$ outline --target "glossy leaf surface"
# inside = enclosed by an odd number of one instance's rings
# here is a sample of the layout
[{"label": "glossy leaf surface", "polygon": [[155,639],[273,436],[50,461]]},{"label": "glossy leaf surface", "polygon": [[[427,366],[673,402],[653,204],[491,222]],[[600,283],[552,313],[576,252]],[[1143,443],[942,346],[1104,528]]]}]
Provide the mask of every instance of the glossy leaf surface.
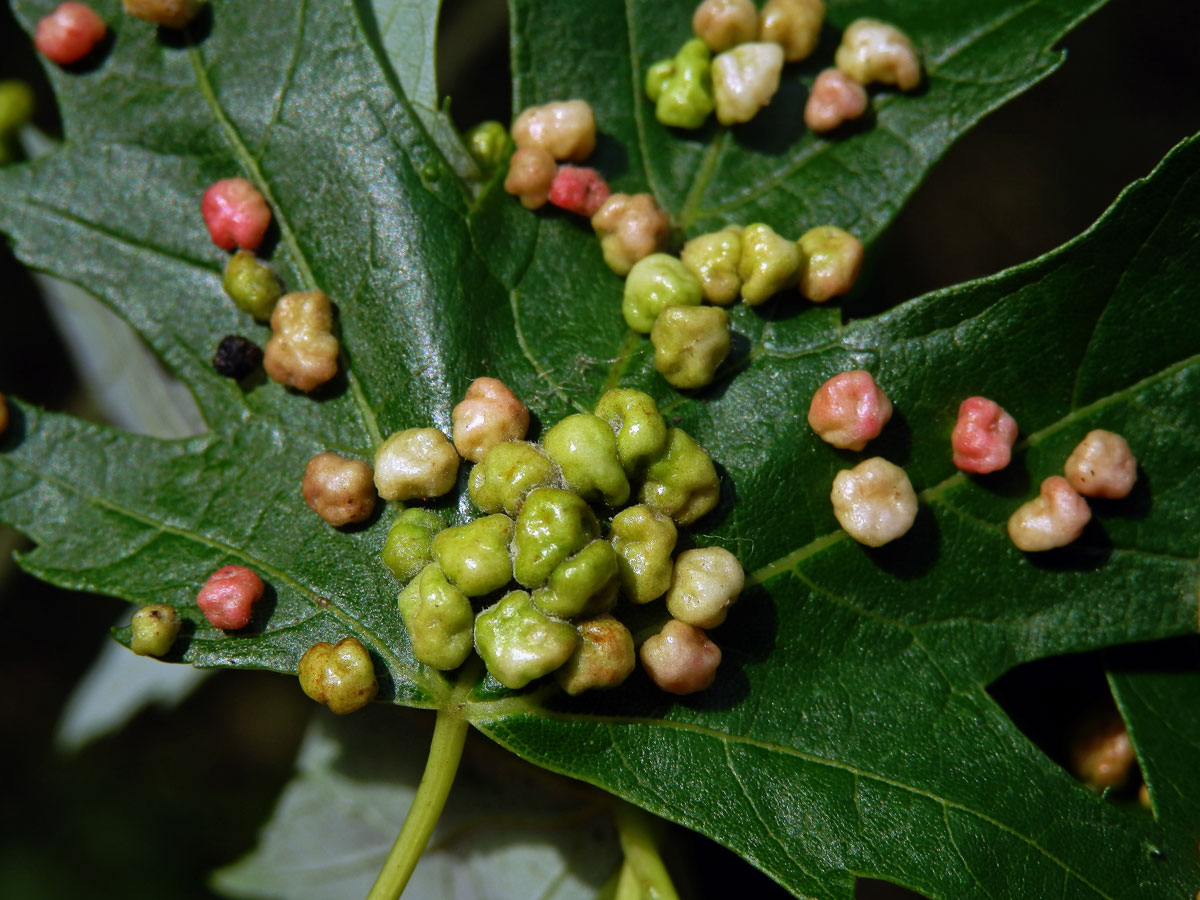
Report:
[{"label": "glossy leaf surface", "polygon": [[[1016,664],[1043,656],[1195,632],[1198,531],[1191,510],[1200,477],[1200,337],[1191,288],[1200,272],[1200,143],[1186,143],[1082,238],[1031,264],[845,324],[857,302],[818,308],[789,297],[733,312],[736,354],[716,386],[696,395],[673,392],[652,369],[648,342],[626,331],[619,315],[620,281],[606,269],[586,222],[523,210],[495,184],[464,185],[404,91],[363,3],[214,3],[211,18],[186,35],[163,34],[121,17],[115,0],[99,4],[118,34],[107,55],[82,71],[52,71],[67,128],[67,146],[44,161],[0,172],[0,224],[26,263],[80,284],[122,315],[193,391],[209,431],[185,442],[138,437],[19,405],[0,447],[0,515],[39,543],[21,562],[44,579],[144,602],[174,602],[190,622],[179,657],[194,664],[292,670],[308,645],[354,634],[370,648],[384,677],[381,698],[427,708],[450,702],[451,684],[415,661],[394,603],[398,586],[377,559],[393,509],[358,530],[334,531],[310,513],[297,491],[306,458],[331,448],[368,458],[384,434],[421,424],[449,429],[450,409],[476,375],[502,377],[548,426],[618,384],[645,389],[712,453],[723,475],[723,504],[691,531],[696,543],[727,546],[753,575],[751,587],[715,636],[726,657],[713,689],[678,701],[656,692],[640,672],[612,695],[566,700],[549,687],[506,693],[470,662],[455,678],[478,687],[464,711],[479,728],[529,760],[594,783],[724,842],[800,896],[849,898],[858,874],[895,880],[933,897],[1180,897],[1200,884],[1200,859],[1144,851],[1179,838],[1182,810],[1152,822],[1091,796],[1030,744],[985,693],[986,684]],[[686,39],[689,3],[613,4],[514,3],[514,88],[517,105],[583,94],[595,103],[603,134],[594,162],[622,190],[653,190],[687,236],[726,222],[766,221],[787,235],[833,220],[873,242],[955,135],[1060,62],[1048,48],[1092,3],[831,3],[829,35],[813,61],[789,71],[778,101],[753,125],[686,136],[658,126],[638,84],[645,66]],[[207,360],[224,333],[268,336],[220,293],[224,255],[207,240],[197,202],[207,183],[236,174],[252,179],[269,199],[277,222],[265,252],[290,289],[323,288],[338,305],[343,375],[312,397],[255,379],[239,385],[214,374]],[[899,413],[868,452],[904,465],[923,501],[914,530],[890,546],[868,551],[838,531],[827,500],[832,475],[862,456],[835,452],[811,433],[803,417],[812,391],[837,370],[870,368]],[[785,126],[846,22],[866,12],[902,23],[924,53],[929,78],[916,96],[879,94],[866,127],[827,141]],[[1096,506],[1096,519],[1075,546],[1038,557],[1018,553],[1004,535],[1004,520],[1095,426],[1123,432],[1142,462],[1140,483],[1128,500]],[[973,480],[952,469],[947,441],[959,400],[974,393],[993,397],[1015,416],[1024,434],[1011,469]],[[195,591],[210,571],[233,561],[259,570],[271,587],[250,628],[235,635],[212,629],[194,606]],[[16,7],[28,25],[53,4],[24,0]],[[451,517],[472,514],[465,496],[445,504]]]}]

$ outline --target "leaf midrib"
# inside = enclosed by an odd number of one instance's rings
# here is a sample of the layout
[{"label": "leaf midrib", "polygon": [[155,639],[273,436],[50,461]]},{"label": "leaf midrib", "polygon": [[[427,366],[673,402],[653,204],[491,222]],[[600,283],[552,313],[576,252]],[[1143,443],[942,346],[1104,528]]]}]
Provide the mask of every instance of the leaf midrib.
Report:
[{"label": "leaf midrib", "polygon": [[[189,36],[187,50],[196,81],[197,87],[219,126],[231,151],[249,179],[261,192],[272,210],[283,240],[307,290],[319,290],[319,285],[306,255],[301,248],[286,212],[275,196],[256,159],[225,112],[216,95],[204,65],[204,58]],[[348,355],[343,349],[339,355],[339,367],[345,374],[350,393],[372,447],[378,447],[383,439],[375,412],[366,397],[361,382],[348,362]],[[300,15],[304,15],[308,0],[302,0]],[[287,98],[281,96],[279,101],[280,109]]]}]

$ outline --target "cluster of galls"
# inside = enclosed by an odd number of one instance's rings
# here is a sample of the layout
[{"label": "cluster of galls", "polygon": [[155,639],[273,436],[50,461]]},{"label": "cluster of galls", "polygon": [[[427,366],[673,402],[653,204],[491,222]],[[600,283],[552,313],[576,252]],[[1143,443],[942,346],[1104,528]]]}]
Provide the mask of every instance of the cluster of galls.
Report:
[{"label": "cluster of galls", "polygon": [[746,226],[729,226],[720,231],[701,235],[685,243],[679,258],[656,252],[636,262],[627,274],[621,307],[627,325],[637,333],[648,334],[655,351],[654,366],[672,386],[683,389],[698,388],[711,383],[731,347],[729,317],[723,308],[742,300],[753,307],[784,291],[795,289],[810,302],[821,303],[849,291],[857,278],[863,259],[863,245],[850,233],[830,225],[813,228],[794,241],[780,236],[769,225],[757,223]]},{"label": "cluster of galls", "polygon": [[[571,415],[545,432],[541,445],[517,439],[494,444],[479,459],[469,479],[469,496],[483,517],[449,529],[438,514],[415,506],[404,510],[390,528],[381,558],[405,586],[398,601],[417,660],[439,670],[457,669],[475,650],[497,682],[516,689],[553,672],[569,694],[620,685],[635,667],[635,640],[615,614],[623,603],[641,605],[665,596],[671,621],[641,646],[640,659],[649,676],[664,690],[682,694],[704,689],[712,682],[721,654],[703,630],[719,625],[742,588],[744,573],[733,554],[716,547],[685,551],[672,560],[680,525],[690,524],[715,508],[721,486],[710,456],[685,431],[667,427],[651,397],[635,390],[617,389],[603,396],[592,414]],[[611,514],[606,536],[600,523]]]},{"label": "cluster of galls", "polygon": [[[767,0],[760,14],[751,0],[704,0],[695,11],[691,25],[696,38],[685,43],[676,56],[655,62],[647,71],[644,85],[647,96],[655,103],[656,118],[665,125],[688,129],[701,128],[713,111],[722,125],[748,122],[771,101],[779,88],[783,64],[805,60],[816,49],[825,17],[824,0]],[[897,27],[874,19],[857,19],[846,30],[835,56],[835,66],[818,74],[803,112],[806,125],[815,132],[826,132],[862,115],[870,103],[864,86],[874,83],[897,86],[904,91],[914,90],[921,81],[921,63],[912,42]]]}]

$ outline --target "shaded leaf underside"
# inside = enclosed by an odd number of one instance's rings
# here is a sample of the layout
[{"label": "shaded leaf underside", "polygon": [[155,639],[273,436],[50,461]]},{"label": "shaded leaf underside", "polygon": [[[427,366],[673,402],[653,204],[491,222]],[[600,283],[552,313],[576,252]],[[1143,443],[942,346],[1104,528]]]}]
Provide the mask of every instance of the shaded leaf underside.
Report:
[{"label": "shaded leaf underside", "polygon": [[[654,694],[640,674],[610,696],[566,702],[543,690],[511,696],[485,681],[465,711],[479,728],[528,759],[597,784],[722,841],[801,896],[849,898],[857,874],[898,881],[934,897],[1177,897],[1200,884],[1200,860],[1184,852],[1183,807],[1162,806],[1157,822],[1094,799],[1030,745],[984,691],[1007,668],[1037,657],[1196,631],[1197,533],[1190,506],[1199,486],[1200,335],[1189,290],[1199,270],[1200,144],[1185,144],[1090,232],[1059,252],[996,277],[917,299],[880,316],[843,325],[840,312],[783,300],[733,313],[742,342],[729,377],[700,397],[672,393],[651,369],[646,342],[626,334],[617,311],[620,290],[586,228],[555,213],[529,215],[493,185],[474,201],[379,63],[351,3],[215,4],[211,33],[164,45],[150,29],[123,22],[110,56],[87,72],[53,73],[70,139],[62,153],[0,175],[0,222],[26,263],[81,284],[128,320],[192,390],[211,431],[190,441],[156,442],[20,406],[0,448],[0,515],[39,542],[22,564],[54,583],[178,606],[191,622],[181,657],[191,663],[290,670],[312,642],[356,633],[374,651],[396,702],[435,707],[450,697],[447,682],[414,661],[394,603],[396,584],[376,561],[390,511],[363,529],[334,534],[306,510],[296,488],[306,458],[327,448],[368,455],[382,433],[430,423],[447,430],[453,401],[478,374],[503,377],[548,424],[618,383],[647,389],[723,466],[725,503],[694,530],[699,544],[720,543],[739,554],[754,583],[716,637],[726,656],[714,689],[676,702]],[[928,86],[916,97],[879,96],[871,128],[832,142],[778,127],[832,47],[795,71],[761,125],[684,137],[659,127],[636,88],[645,65],[686,38],[687,3],[594,4],[564,21],[558,4],[513,3],[516,104],[581,93],[593,100],[604,133],[595,162],[621,189],[652,189],[690,235],[715,224],[764,220],[788,234],[831,220],[874,240],[951,140],[983,114],[1058,65],[1049,45],[1094,4],[994,3],[924,3],[830,4],[834,26],[866,11],[906,24],[928,61]],[[259,183],[276,214],[269,256],[291,289],[323,288],[338,304],[346,376],[312,399],[264,382],[241,387],[214,375],[206,360],[222,334],[268,335],[220,297],[222,254],[207,242],[196,199],[213,179],[238,174]],[[899,413],[870,451],[904,465],[924,501],[913,533],[878,551],[857,546],[835,527],[827,496],[833,474],[857,458],[822,445],[803,422],[811,392],[833,372],[869,367]],[[1096,507],[1097,520],[1073,548],[1035,558],[1013,550],[1003,523],[1090,427],[1121,431],[1138,454],[1143,475],[1131,499]],[[970,480],[952,469],[946,443],[959,400],[973,393],[993,397],[1015,415],[1024,433],[1013,467],[998,476]],[[255,567],[272,588],[248,632],[227,637],[204,622],[192,599],[209,571],[231,561]],[[1143,757],[1168,737],[1147,717]],[[53,4],[18,2],[27,23]],[[281,53],[246,54],[245,34]],[[1160,783],[1174,785],[1190,773],[1176,766]],[[120,22],[116,0],[96,5]]]}]

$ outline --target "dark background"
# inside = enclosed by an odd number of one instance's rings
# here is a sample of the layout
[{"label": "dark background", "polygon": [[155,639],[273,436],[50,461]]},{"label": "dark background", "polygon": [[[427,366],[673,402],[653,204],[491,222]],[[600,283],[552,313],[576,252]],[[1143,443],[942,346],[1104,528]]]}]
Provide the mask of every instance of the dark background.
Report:
[{"label": "dark background", "polygon": [[[18,535],[0,525],[0,743],[8,760],[0,822],[0,898],[209,898],[205,874],[247,852],[285,782],[311,706],[291,678],[264,673],[218,672],[175,711],[146,710],[122,731],[94,742],[77,755],[61,755],[51,747],[55,724],[73,686],[91,663],[125,604],[109,598],[58,591],[22,574],[9,557],[24,545]],[[1023,262],[1055,247],[1085,229],[1129,182],[1146,174],[1176,142],[1200,128],[1199,4],[1177,0],[1114,0],[1063,41],[1069,59],[1058,73],[980,124],[940,163],[879,247],[872,291],[888,304]],[[79,383],[28,274],[0,244],[0,390],[52,409],[99,418],[86,385]],[[508,119],[506,23],[502,0],[447,0],[439,49],[441,83],[462,128],[486,118]],[[994,693],[1056,760],[1063,758],[1064,728],[1106,695],[1098,656],[1038,664],[1005,677]],[[732,883],[753,897],[787,896],[766,879],[705,839],[672,830],[668,855],[686,897],[722,896]],[[38,124],[51,134],[58,129],[52,101],[38,63],[5,4],[0,10],[0,78],[21,77],[38,90]],[[860,898],[912,896],[880,885],[862,885]],[[196,778],[203,776],[204,802],[194,803]]]}]

